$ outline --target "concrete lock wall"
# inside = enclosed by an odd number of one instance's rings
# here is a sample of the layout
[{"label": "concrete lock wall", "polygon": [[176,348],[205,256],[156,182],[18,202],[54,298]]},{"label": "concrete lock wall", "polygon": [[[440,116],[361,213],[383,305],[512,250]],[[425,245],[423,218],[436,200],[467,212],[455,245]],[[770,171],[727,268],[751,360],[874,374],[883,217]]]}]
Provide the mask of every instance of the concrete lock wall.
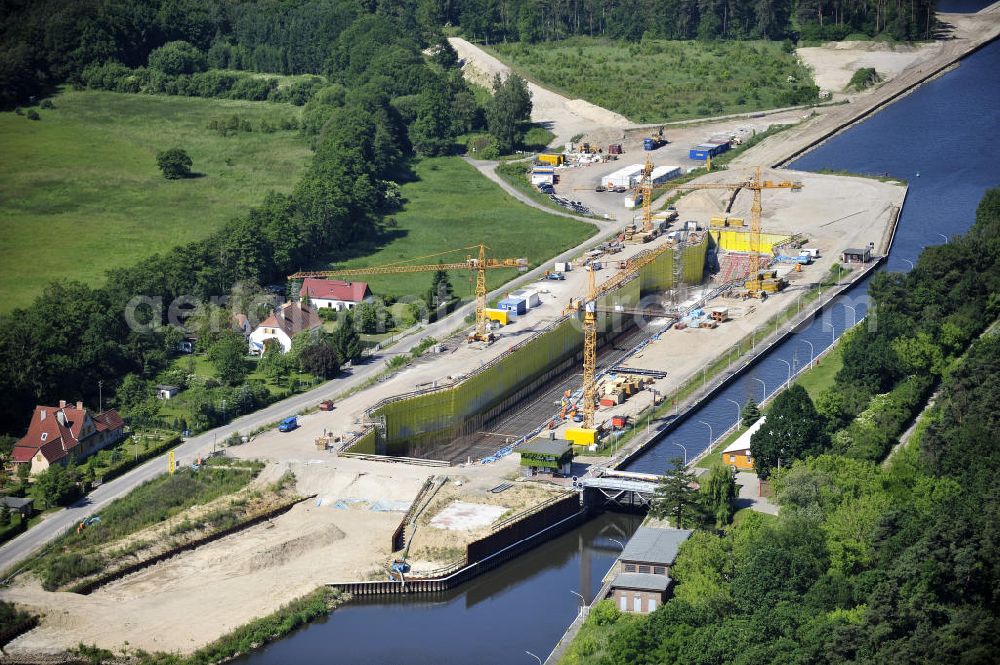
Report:
[{"label": "concrete lock wall", "polygon": [[[537,334],[472,374],[457,385],[387,403],[373,412],[372,417],[384,416],[386,421],[384,436],[369,432],[351,447],[351,452],[419,457],[437,444],[449,442],[462,435],[476,431],[499,411],[525,398],[541,384],[578,363],[582,352],[582,329],[578,316],[561,320],[546,331]],[[668,289],[673,286],[673,253],[669,250],[641,270],[639,276],[600,300],[599,305],[608,308],[637,306],[642,295]],[[701,282],[708,242],[685,248],[682,255],[684,281],[690,283]],[[631,314],[600,313],[597,327],[603,338],[630,324]]]}]

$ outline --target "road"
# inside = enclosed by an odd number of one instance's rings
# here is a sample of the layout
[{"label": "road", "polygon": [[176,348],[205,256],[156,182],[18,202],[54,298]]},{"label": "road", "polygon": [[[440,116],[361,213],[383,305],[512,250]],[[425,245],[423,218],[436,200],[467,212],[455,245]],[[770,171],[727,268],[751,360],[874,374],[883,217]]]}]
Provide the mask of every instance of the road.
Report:
[{"label": "road", "polygon": [[[251,414],[239,417],[228,424],[190,438],[175,449],[176,461],[186,465],[211,452],[216,441],[221,442],[234,433],[247,433],[308,409],[327,399],[333,399],[359,386],[385,369],[383,360],[399,353],[405,353],[427,336],[443,340],[465,325],[464,318],[474,312],[474,303],[468,303],[440,321],[424,326],[418,326],[389,349],[373,356],[351,370],[349,376],[335,379],[304,393],[290,397]],[[114,500],[127,494],[139,485],[166,471],[166,455],[162,455],[99,487],[75,504],[52,514],[28,531],[0,547],[0,572],[8,569],[87,517],[97,512]],[[562,213],[567,216],[593,224],[599,230],[597,234],[573,248],[555,257],[551,261],[567,261],[592,248],[614,233],[613,225]],[[551,263],[546,262],[489,294],[489,298],[499,296],[521,285],[537,281]],[[553,214],[562,214],[547,208],[516,191],[489,169],[479,169],[496,182],[519,201]]]}]

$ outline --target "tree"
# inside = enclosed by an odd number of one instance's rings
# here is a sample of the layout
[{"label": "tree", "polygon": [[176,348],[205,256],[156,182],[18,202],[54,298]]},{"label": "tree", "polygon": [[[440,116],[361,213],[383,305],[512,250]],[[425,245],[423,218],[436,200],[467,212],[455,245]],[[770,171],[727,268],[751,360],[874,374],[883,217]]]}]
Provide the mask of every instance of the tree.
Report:
[{"label": "tree", "polygon": [[457,53],[450,43],[447,37],[442,36],[438,41],[433,50],[432,61],[441,67],[446,69],[455,66],[458,62],[458,57]]},{"label": "tree", "polygon": [[8,526],[11,522],[11,512],[9,507],[4,503],[0,508],[0,526]]},{"label": "tree", "polygon": [[649,511],[651,515],[659,519],[670,519],[677,528],[682,528],[686,525],[696,524],[699,520],[698,508],[699,504],[698,498],[695,488],[696,481],[695,476],[684,467],[682,458],[676,457],[669,461],[673,468],[666,471],[657,486],[652,504]]},{"label": "tree", "polygon": [[288,371],[288,367],[282,347],[277,340],[265,340],[265,347],[264,352],[258,362],[258,369],[264,373],[264,375],[273,380],[277,379],[285,375]]},{"label": "tree", "polygon": [[447,271],[438,269],[434,274],[431,287],[426,298],[429,308],[434,309],[438,309],[450,305],[454,298],[454,289],[449,279]]},{"label": "tree", "polygon": [[765,423],[751,438],[750,450],[758,476],[764,479],[769,477],[773,469],[811,454],[817,454],[826,448],[828,443],[824,419],[816,410],[808,394],[802,386],[794,384],[775,398]]},{"label": "tree", "polygon": [[706,512],[714,516],[717,528],[722,528],[731,521],[735,508],[735,503],[738,493],[734,475],[732,471],[726,466],[715,466],[701,486],[701,491]]},{"label": "tree", "polygon": [[351,362],[361,357],[364,348],[359,335],[354,325],[353,316],[352,312],[347,312],[342,323],[332,334],[330,338],[330,344],[336,353],[339,360],[340,364]]},{"label": "tree", "polygon": [[77,498],[79,494],[79,489],[77,485],[77,472],[74,466],[65,467],[58,463],[52,465],[47,469],[36,475],[33,493],[45,502],[48,506],[67,505]]},{"label": "tree", "polygon": [[358,305],[353,312],[357,327],[362,333],[369,334],[376,334],[383,333],[391,329],[394,324],[392,315],[381,300],[376,299],[370,302],[365,302]]},{"label": "tree", "polygon": [[208,354],[209,358],[215,367],[220,380],[229,385],[236,385],[242,382],[247,374],[246,356],[247,352],[246,344],[242,336],[232,331],[224,331],[219,338],[209,349]]},{"label": "tree", "polygon": [[749,428],[752,425],[760,418],[761,413],[758,405],[754,399],[750,398],[743,407],[740,414],[743,427]]},{"label": "tree", "polygon": [[488,131],[497,142],[499,149],[502,153],[511,153],[521,139],[521,123],[529,120],[532,108],[531,94],[524,79],[512,73],[505,81],[497,73],[493,81],[493,94],[486,104],[484,109]]},{"label": "tree", "polygon": [[191,44],[185,41],[173,41],[167,43],[151,52],[148,59],[148,64],[150,68],[171,76],[183,74],[191,74],[195,72],[204,71],[207,67],[207,61],[205,55]]},{"label": "tree", "polygon": [[334,377],[339,370],[340,364],[336,350],[329,340],[323,339],[302,349],[299,355],[299,362],[303,370],[313,375],[327,379]]},{"label": "tree", "polygon": [[185,150],[177,147],[157,153],[157,164],[166,179],[180,179],[189,177],[191,174],[192,160]]}]

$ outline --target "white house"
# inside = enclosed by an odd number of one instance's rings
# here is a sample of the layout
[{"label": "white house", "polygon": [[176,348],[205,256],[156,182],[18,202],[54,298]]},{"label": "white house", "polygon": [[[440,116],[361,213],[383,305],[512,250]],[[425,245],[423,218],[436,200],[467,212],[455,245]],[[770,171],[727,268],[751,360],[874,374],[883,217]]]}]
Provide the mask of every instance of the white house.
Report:
[{"label": "white house", "polygon": [[339,311],[353,308],[363,302],[371,301],[373,296],[366,282],[349,282],[316,278],[305,278],[300,289],[300,298],[308,297],[312,306],[317,309],[333,309]]},{"label": "white house", "polygon": [[262,354],[267,340],[275,340],[281,345],[283,352],[288,352],[291,348],[292,340],[296,335],[313,330],[321,326],[322,321],[314,311],[299,301],[284,304],[256,327],[249,336],[249,350],[251,354]]}]

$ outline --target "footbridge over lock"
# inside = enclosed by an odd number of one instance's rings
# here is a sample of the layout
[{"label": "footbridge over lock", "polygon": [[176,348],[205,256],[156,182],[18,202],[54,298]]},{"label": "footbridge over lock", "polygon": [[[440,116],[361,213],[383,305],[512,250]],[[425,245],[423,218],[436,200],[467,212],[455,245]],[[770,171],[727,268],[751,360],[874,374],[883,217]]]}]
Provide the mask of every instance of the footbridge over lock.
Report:
[{"label": "footbridge over lock", "polygon": [[639,473],[604,469],[594,474],[585,476],[574,481],[574,486],[581,492],[583,505],[590,508],[614,507],[643,510],[648,510],[654,498],[661,477],[654,474]]}]

